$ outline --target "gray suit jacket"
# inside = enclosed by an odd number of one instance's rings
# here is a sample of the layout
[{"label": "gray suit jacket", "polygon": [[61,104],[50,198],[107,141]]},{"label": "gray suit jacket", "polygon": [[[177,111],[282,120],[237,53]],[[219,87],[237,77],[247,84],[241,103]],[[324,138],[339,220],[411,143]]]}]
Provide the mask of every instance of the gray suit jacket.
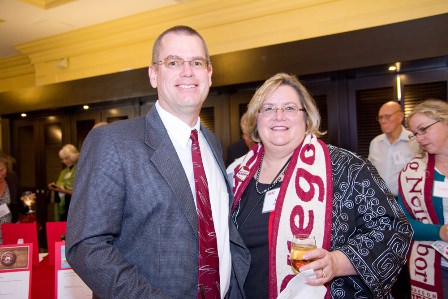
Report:
[{"label": "gray suit jacket", "polygon": [[[105,298],[197,298],[198,248],[197,233],[198,229],[197,214],[190,186],[174,147],[154,106],[146,117],[123,121],[96,128],[90,132],[83,145],[77,169],[67,225],[67,260],[73,268],[98,297]],[[226,298],[244,298],[243,285],[250,265],[250,255],[236,229],[229,219],[232,262],[232,272],[230,288]],[[227,181],[228,191],[232,195],[225,172],[220,144],[217,138],[205,128],[201,128]]]}]

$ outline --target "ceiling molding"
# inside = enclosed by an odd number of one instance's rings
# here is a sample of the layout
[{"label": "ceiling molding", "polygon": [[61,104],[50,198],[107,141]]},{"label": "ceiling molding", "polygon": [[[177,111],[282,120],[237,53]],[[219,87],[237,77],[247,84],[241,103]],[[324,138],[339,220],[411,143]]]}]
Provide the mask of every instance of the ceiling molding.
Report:
[{"label": "ceiling molding", "polygon": [[35,70],[28,57],[24,55],[17,55],[11,57],[0,60],[0,70],[2,70],[0,73],[0,91],[3,88],[9,88],[10,90],[12,85],[15,88],[20,88],[27,87],[35,85]]},{"label": "ceiling molding", "polygon": [[66,4],[70,2],[73,2],[77,0],[17,0],[23,3],[31,5],[36,6],[43,9],[49,9]]},{"label": "ceiling molding", "polygon": [[[339,1],[329,0],[260,0],[256,1],[246,0],[192,0],[178,5],[166,7],[132,16],[19,45],[16,48],[29,59],[35,71],[34,85],[38,86],[102,75],[146,67],[151,56],[151,46],[157,35],[167,28],[179,24],[191,25],[202,34],[207,42],[211,55],[230,53],[238,51],[348,32],[448,13],[448,7],[445,0],[381,0],[371,1],[366,6],[364,1],[354,0],[343,0]],[[62,59],[70,60],[68,68],[60,69],[56,63]],[[16,87],[0,80],[0,92]],[[0,58],[0,74],[3,71]]]},{"label": "ceiling molding", "polygon": [[[193,27],[201,32],[207,29],[221,28],[231,24],[240,24],[241,22],[255,20],[265,17],[271,18],[271,22],[275,22],[283,13],[300,10],[325,4],[329,0],[306,0],[302,1],[290,0],[283,1],[273,0],[263,0],[256,3],[249,0],[211,0],[207,1],[195,0],[147,12],[113,21],[30,42],[15,46],[17,50],[30,57],[33,64],[60,58],[62,52],[67,56],[81,55],[85,53],[90,53],[96,49],[100,50],[129,45],[135,43],[148,42],[152,43],[162,31],[171,26],[179,24],[185,24]],[[223,32],[226,36],[231,32]],[[249,28],[249,32],[255,29]],[[224,35],[218,38],[225,38]],[[246,32],[246,28],[241,28]],[[269,40],[270,36],[265,38]]]},{"label": "ceiling molding", "polygon": [[[213,68],[213,78],[212,90],[219,92],[220,88],[233,87],[244,84],[251,84],[251,92],[260,84],[253,85],[252,83],[262,82],[277,72],[285,72],[298,75],[301,79],[307,75],[324,75],[331,83],[331,76],[341,72],[344,76],[371,73],[365,69],[373,69],[378,73],[390,75],[386,68],[391,62],[402,61],[402,74],[422,69],[415,66],[416,60],[433,60],[430,65],[425,61],[426,68],[431,65],[432,72],[438,69],[448,78],[447,68],[448,64],[448,39],[445,38],[448,21],[448,14],[437,16],[322,37],[217,55],[211,57]],[[141,97],[155,96],[156,92],[148,82],[147,67],[129,71],[34,87],[28,87],[0,93],[1,113],[5,114],[68,107],[83,104],[89,104]],[[416,64],[423,65],[421,61]]]}]

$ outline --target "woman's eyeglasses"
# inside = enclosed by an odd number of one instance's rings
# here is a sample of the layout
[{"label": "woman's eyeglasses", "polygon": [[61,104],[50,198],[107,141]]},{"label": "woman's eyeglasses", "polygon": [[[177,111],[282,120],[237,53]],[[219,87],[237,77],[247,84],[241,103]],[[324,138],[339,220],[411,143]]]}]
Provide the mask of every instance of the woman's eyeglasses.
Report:
[{"label": "woman's eyeglasses", "polygon": [[286,114],[289,115],[294,115],[299,111],[307,112],[306,111],[306,109],[297,107],[297,106],[289,104],[285,105],[281,107],[277,107],[274,105],[267,104],[267,105],[262,106],[259,111],[259,113],[260,113],[267,116],[276,114],[278,110],[280,110]]},{"label": "woman's eyeglasses", "polygon": [[435,124],[441,121],[439,120],[436,121],[425,127],[420,128],[415,132],[411,132],[413,133],[408,135],[410,136],[408,136],[410,140],[414,140],[416,137],[420,135],[420,136],[425,135],[428,129]]}]

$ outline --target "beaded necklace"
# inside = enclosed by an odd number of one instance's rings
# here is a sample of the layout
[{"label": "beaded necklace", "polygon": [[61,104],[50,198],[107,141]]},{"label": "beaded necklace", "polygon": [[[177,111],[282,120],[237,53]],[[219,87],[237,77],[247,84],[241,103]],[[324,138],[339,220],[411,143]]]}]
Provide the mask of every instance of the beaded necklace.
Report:
[{"label": "beaded necklace", "polygon": [[289,164],[291,157],[289,158],[277,174],[267,189],[260,191],[258,187],[259,183],[259,177],[260,175],[264,157],[264,153],[263,152],[260,164],[255,177],[255,188],[257,193],[261,195],[265,194],[267,192],[273,188],[279,181],[281,181],[284,175],[286,169]]},{"label": "beaded necklace", "polygon": [[238,225],[238,218],[241,206],[242,205],[238,204],[236,209],[232,216],[233,221],[239,231],[242,228],[248,219],[252,214],[257,206],[261,203],[262,199],[264,199],[266,193],[273,188],[280,182],[282,181],[284,174],[286,169],[289,164],[291,157],[288,160],[283,166],[277,174],[269,186],[264,191],[260,191],[258,187],[259,183],[259,177],[261,170],[262,163],[264,158],[264,154],[263,153],[260,164],[255,177],[255,188],[256,192],[260,195],[255,204],[251,209],[244,219]]}]

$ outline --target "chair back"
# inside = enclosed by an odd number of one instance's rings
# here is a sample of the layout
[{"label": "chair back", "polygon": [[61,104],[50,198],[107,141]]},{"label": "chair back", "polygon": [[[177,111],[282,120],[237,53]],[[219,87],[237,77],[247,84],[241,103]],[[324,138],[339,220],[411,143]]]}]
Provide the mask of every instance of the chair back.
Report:
[{"label": "chair back", "polygon": [[63,235],[65,240],[66,228],[66,223],[65,221],[61,221],[59,222],[46,222],[47,245],[48,251],[48,255],[49,263],[50,265],[54,265],[55,259],[55,243],[60,241],[63,239],[61,238]]}]

